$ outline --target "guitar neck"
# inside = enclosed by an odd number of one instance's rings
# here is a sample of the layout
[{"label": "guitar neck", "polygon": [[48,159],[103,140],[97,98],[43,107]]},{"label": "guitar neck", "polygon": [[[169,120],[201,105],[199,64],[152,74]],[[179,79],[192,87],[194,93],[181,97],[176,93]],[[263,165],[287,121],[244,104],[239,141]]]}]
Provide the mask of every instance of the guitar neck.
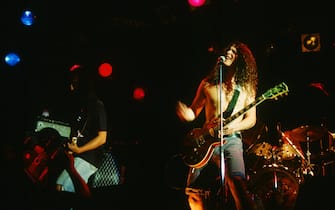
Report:
[{"label": "guitar neck", "polygon": [[[234,114],[224,119],[223,126],[225,126],[242,115],[244,114],[253,107],[258,105],[264,101],[268,99],[273,99],[277,100],[278,97],[282,95],[287,95],[288,91],[288,88],[286,84],[284,83],[280,83],[282,84],[275,86],[277,87],[272,88],[264,93],[260,96],[255,99],[255,101],[254,101],[245,107]],[[214,130],[217,131],[221,128],[218,125],[213,127]]]}]

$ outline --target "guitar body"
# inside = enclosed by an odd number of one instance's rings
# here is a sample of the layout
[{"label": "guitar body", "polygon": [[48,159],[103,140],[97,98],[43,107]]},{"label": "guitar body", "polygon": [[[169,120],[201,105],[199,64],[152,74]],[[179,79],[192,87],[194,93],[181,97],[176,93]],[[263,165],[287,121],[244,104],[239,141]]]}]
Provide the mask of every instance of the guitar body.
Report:
[{"label": "guitar body", "polygon": [[184,148],[183,155],[183,161],[189,166],[194,168],[198,168],[202,167],[207,164],[213,153],[215,147],[219,145],[220,145],[220,139],[214,137],[205,129],[198,128],[194,128],[187,134],[185,140],[184,138],[183,150]]}]

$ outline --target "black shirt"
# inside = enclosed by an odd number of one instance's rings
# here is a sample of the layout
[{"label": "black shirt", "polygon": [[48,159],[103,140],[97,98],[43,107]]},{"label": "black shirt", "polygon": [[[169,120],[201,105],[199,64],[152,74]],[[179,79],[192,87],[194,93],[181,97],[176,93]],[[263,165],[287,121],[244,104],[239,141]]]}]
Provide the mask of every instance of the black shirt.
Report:
[{"label": "black shirt", "polygon": [[[107,117],[105,108],[104,104],[100,99],[95,96],[90,96],[90,97],[77,101],[73,102],[72,112],[71,127],[71,137],[77,137],[77,143],[79,147],[85,144],[92,139],[97,136],[99,131],[107,131]],[[99,168],[102,162],[103,152],[103,145],[99,147],[99,148],[79,154],[75,154],[75,156],[79,156]]]}]

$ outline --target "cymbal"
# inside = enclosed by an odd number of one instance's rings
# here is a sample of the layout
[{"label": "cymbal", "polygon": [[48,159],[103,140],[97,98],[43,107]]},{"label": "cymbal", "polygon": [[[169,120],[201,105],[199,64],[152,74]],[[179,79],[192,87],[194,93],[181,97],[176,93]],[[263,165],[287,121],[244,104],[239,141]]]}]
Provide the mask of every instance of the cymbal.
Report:
[{"label": "cymbal", "polygon": [[325,128],[321,127],[306,125],[305,126],[301,126],[289,131],[289,135],[293,140],[298,141],[304,142],[308,140],[306,139],[309,138],[309,141],[313,141],[320,140],[327,132]]}]

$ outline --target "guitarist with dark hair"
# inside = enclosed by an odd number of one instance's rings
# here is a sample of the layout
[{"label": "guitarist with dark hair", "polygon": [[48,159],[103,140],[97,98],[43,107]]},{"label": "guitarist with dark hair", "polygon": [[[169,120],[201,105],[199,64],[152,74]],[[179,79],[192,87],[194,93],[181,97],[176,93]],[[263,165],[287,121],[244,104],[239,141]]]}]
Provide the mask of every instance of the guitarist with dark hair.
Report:
[{"label": "guitarist with dark hair", "polygon": [[98,96],[95,90],[95,75],[92,69],[81,67],[69,72],[69,84],[70,91],[66,101],[64,110],[66,121],[70,123],[71,127],[71,141],[65,143],[64,145],[66,149],[65,156],[65,165],[64,169],[57,178],[56,183],[56,190],[59,191],[69,192],[69,194],[79,195],[81,197],[90,197],[91,195],[90,189],[88,183],[89,178],[98,170],[102,163],[103,159],[104,146],[107,140],[107,134],[108,128],[107,115],[104,103]]},{"label": "guitarist with dark hair", "polygon": [[[221,56],[211,72],[206,77],[202,79],[199,85],[195,96],[190,106],[178,101],[177,103],[176,112],[178,116],[182,121],[189,122],[195,120],[204,109],[205,114],[205,121],[202,128],[194,130],[189,134],[188,139],[190,142],[185,142],[186,147],[190,144],[206,145],[205,141],[209,138],[216,139],[215,143],[208,144],[204,157],[199,160],[195,157],[184,157],[185,161],[189,164],[190,168],[186,185],[187,189],[204,188],[204,185],[196,185],[200,183],[199,179],[205,175],[201,174],[209,170],[203,170],[208,166],[214,164],[219,170],[222,165],[222,151],[224,151],[225,163],[225,179],[228,183],[231,194],[234,200],[234,205],[236,210],[254,209],[255,205],[252,201],[248,192],[247,187],[245,169],[245,163],[243,157],[243,145],[241,131],[252,128],[256,123],[256,106],[253,106],[230,123],[222,127],[221,121],[226,117],[233,115],[254,102],[256,98],[258,81],[258,75],[256,61],[250,49],[246,44],[239,42],[232,42],[224,51],[224,56]],[[185,192],[188,196],[188,202],[191,209],[205,209],[204,198],[197,193],[194,193],[190,190]],[[196,156],[198,151],[193,147],[191,152]],[[197,136],[201,137],[193,141],[189,139]],[[219,205],[224,205],[223,200]],[[226,183],[221,182],[222,186]],[[206,180],[208,184],[211,181]],[[231,101],[235,101],[230,105]],[[221,142],[224,142],[221,147]],[[219,127],[224,129],[217,129]]]}]

